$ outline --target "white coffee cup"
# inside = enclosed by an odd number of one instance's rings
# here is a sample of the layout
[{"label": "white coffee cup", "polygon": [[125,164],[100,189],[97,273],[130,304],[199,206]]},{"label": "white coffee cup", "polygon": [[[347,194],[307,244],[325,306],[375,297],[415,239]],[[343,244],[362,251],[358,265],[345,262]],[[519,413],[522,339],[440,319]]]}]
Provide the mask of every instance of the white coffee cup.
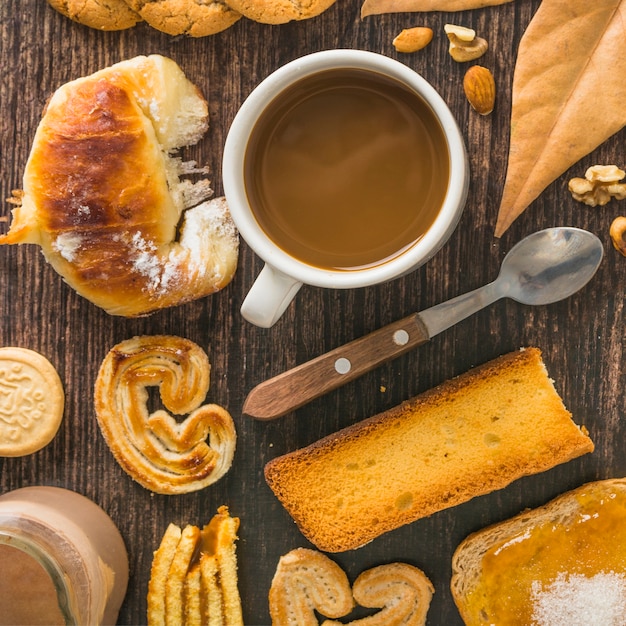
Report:
[{"label": "white coffee cup", "polygon": [[[348,49],[337,49],[314,53],[295,60],[281,67],[261,82],[243,103],[232,124],[225,143],[222,174],[225,195],[234,221],[242,237],[263,261],[265,265],[243,302],[241,313],[246,320],[260,327],[269,328],[278,320],[303,284],[334,289],[359,288],[389,281],[415,270],[431,258],[446,242],[456,227],[464,207],[469,183],[469,170],[464,142],[457,124],[444,100],[425,79],[402,63],[377,53]],[[273,242],[260,226],[251,210],[244,179],[244,162],[249,138],[259,117],[281,91],[303,78],[322,71],[337,68],[357,68],[384,74],[406,85],[428,104],[442,127],[449,154],[449,177],[447,191],[435,221],[422,238],[402,253],[387,262],[362,269],[339,271],[312,266],[293,257]]]}]

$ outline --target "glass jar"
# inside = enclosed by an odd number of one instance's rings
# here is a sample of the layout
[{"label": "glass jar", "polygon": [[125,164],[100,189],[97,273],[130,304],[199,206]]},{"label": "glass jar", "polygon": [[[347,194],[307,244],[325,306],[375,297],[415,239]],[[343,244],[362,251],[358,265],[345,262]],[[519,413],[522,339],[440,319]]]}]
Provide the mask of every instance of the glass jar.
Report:
[{"label": "glass jar", "polygon": [[69,624],[86,625],[115,624],[128,584],[128,557],[123,540],[116,526],[104,510],[87,498],[70,490],[54,487],[40,486],[19,489],[0,495],[0,624]]}]

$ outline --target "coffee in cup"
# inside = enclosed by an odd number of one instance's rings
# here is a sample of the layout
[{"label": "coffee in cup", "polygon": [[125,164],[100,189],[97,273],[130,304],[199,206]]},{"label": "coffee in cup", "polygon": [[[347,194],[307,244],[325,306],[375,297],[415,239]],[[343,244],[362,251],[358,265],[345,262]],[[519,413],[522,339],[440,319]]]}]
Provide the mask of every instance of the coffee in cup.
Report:
[{"label": "coffee in cup", "polygon": [[279,94],[258,120],[249,138],[244,161],[244,182],[251,210],[260,226],[276,245],[295,258],[314,267],[340,271],[361,269],[389,261],[419,240],[432,225],[440,209],[447,190],[449,174],[449,157],[444,133],[434,113],[418,95],[402,83],[385,75],[358,68],[340,68],[327,70],[301,79]]},{"label": "coffee in cup", "polygon": [[447,106],[426,81],[403,64],[378,54],[353,50],[333,50],[310,55],[284,66],[261,83],[247,99],[234,120],[226,142],[223,173],[225,192],[233,218],[243,238],[267,263],[242,305],[243,317],[260,326],[272,326],[303,283],[338,288],[365,286],[396,278],[426,261],[448,238],[460,217],[467,190],[467,164],[462,138]]}]

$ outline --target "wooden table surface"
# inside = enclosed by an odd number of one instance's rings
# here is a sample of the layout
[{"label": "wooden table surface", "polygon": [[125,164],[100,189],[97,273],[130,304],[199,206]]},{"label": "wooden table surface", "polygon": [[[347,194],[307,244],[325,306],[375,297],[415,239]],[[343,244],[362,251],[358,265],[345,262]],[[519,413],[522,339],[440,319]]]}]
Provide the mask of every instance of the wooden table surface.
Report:
[{"label": "wooden table surface", "polygon": [[[221,34],[200,39],[167,36],[143,24],[123,32],[101,32],[73,23],[50,8],[44,0],[3,0],[0,4],[0,197],[7,198],[20,182],[45,99],[62,83],[139,54],[159,53],[175,59],[209,99],[211,127],[204,140],[184,154],[210,166],[216,195],[222,195],[220,164],[225,137],[236,110],[257,83],[282,64],[306,53],[340,46],[385,53],[418,71],[438,89],[458,120],[468,146],[472,177],[468,202],[460,224],[448,243],[425,267],[389,284],[346,292],[304,287],[281,320],[268,331],[244,322],[238,310],[262,264],[243,241],[237,274],[229,287],[214,296],[139,319],[111,317],[74,293],[50,267],[34,245],[0,247],[0,346],[21,346],[39,351],[53,363],[65,384],[67,410],[54,442],[33,456],[0,459],[0,492],[31,485],[57,485],[78,491],[101,505],[118,525],[128,547],[131,568],[128,592],[119,617],[119,624],[145,624],[147,586],[152,554],[169,522],[205,524],[223,503],[241,520],[238,548],[240,589],[246,626],[270,624],[267,595],[279,557],[293,548],[309,545],[264,482],[263,467],[268,460],[394,405],[496,356],[529,344],[540,347],[556,387],[577,422],[586,424],[597,447],[594,453],[382,536],[359,550],[333,555],[352,581],[360,572],[378,564],[401,560],[423,568],[436,588],[427,623],[437,626],[461,624],[449,591],[451,555],[466,534],[591,480],[626,475],[625,350],[624,315],[626,260],[612,248],[607,230],[614,217],[626,211],[616,200],[603,208],[589,208],[571,199],[566,182],[595,163],[624,165],[624,132],[617,134],[550,186],[498,241],[492,234],[506,170],[513,69],[520,38],[540,0],[518,0],[502,6],[455,13],[397,14],[361,19],[358,0],[341,0],[316,19],[278,26],[261,25],[244,19]],[[101,436],[94,413],[93,388],[100,362],[113,345],[136,334],[174,334],[193,340],[207,351],[213,368],[208,400],[228,408],[236,423],[239,439],[232,469],[218,483],[202,491],[182,496],[155,495],[131,480],[118,466]],[[263,424],[240,414],[247,393],[264,379],[395,320],[493,280],[505,252],[524,235],[552,225],[572,225],[593,231],[604,241],[606,254],[598,273],[589,285],[565,302],[533,308],[502,300],[406,355],[276,421]],[[447,22],[470,26],[489,41],[490,49],[480,62],[493,70],[499,88],[496,110],[483,118],[469,108],[462,91],[463,66],[449,58],[443,27]],[[396,54],[391,41],[401,29],[420,24],[432,26],[436,37],[427,49],[411,55]],[[0,216],[10,216],[10,205],[2,204]]]}]

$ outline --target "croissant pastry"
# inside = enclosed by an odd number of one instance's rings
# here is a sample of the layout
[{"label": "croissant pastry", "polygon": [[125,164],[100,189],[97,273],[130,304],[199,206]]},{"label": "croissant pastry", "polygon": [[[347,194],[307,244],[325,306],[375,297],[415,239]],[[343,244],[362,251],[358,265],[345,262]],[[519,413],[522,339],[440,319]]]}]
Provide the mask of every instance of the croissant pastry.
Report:
[{"label": "croissant pastry", "polygon": [[23,189],[14,193],[13,219],[9,232],[0,238],[0,244],[32,243],[40,245],[48,263],[80,294],[112,315],[135,317],[212,294],[230,282],[237,267],[239,239],[224,198],[208,200],[213,194],[208,179],[192,182],[188,177],[207,172],[175,156],[176,149],[197,143],[208,128],[208,103],[172,59],[156,55],[136,57],[61,86],[50,98],[35,136],[23,178]]}]

